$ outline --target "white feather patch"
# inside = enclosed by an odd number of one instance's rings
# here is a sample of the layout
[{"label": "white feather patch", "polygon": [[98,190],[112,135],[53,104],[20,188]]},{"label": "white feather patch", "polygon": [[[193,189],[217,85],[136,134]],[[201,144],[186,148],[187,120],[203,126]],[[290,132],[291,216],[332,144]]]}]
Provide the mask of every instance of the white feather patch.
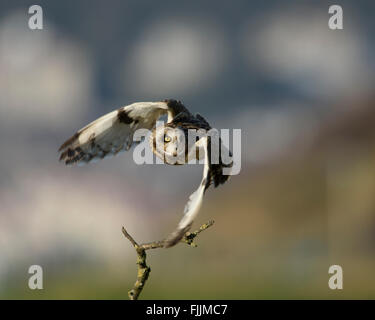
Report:
[{"label": "white feather patch", "polygon": [[165,247],[170,247],[174,245],[180,241],[184,235],[190,228],[194,220],[198,214],[202,205],[205,188],[206,181],[208,177],[209,166],[209,162],[207,148],[207,137],[203,137],[197,142],[197,146],[204,147],[204,167],[202,180],[199,186],[189,197],[189,199],[184,209],[184,215],[179,223],[177,228],[174,232],[169,235],[165,241]]}]

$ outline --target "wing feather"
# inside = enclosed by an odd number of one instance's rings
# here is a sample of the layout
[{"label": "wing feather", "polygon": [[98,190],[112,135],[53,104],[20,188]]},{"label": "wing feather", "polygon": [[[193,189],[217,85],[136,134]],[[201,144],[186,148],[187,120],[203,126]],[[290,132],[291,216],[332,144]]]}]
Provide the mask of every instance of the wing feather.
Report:
[{"label": "wing feather", "polygon": [[165,248],[171,247],[178,243],[183,237],[185,233],[189,230],[201,207],[204,193],[207,188],[207,179],[209,178],[210,166],[208,154],[207,149],[208,141],[208,137],[207,136],[200,138],[197,143],[199,147],[204,147],[204,165],[203,174],[201,182],[199,186],[189,197],[189,199],[185,206],[184,211],[184,216],[180,221],[178,225],[176,230],[168,236],[164,243]]},{"label": "wing feather", "polygon": [[160,116],[168,113],[168,107],[166,102],[138,102],[121,108],[105,115],[92,122],[80,130],[59,147],[60,157],[60,161],[65,161],[66,164],[85,163],[95,160],[102,159],[109,155],[114,155],[121,151],[129,150],[133,143],[133,136],[135,131],[140,128],[152,129]]},{"label": "wing feather", "polygon": [[[229,175],[223,175],[223,167],[232,168],[233,162],[227,165],[222,162],[221,155],[220,158],[220,163],[216,164],[211,163],[211,136],[206,136],[199,139],[200,140],[196,143],[198,147],[203,148],[204,154],[204,166],[202,179],[199,186],[189,197],[189,199],[184,208],[184,216],[180,221],[175,231],[168,236],[164,242],[164,247],[167,248],[176,245],[184,236],[186,232],[190,230],[194,220],[199,213],[203,200],[204,193],[212,183],[216,187],[221,184],[223,184],[229,179]],[[223,145],[221,140],[219,140],[220,148],[227,148]]]}]

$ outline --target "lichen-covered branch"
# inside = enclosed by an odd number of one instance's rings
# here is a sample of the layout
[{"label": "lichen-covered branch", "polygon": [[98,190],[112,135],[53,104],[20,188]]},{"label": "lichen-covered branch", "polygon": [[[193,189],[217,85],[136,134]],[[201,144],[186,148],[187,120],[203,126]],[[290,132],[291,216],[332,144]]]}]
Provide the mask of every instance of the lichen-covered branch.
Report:
[{"label": "lichen-covered branch", "polygon": [[[164,241],[158,241],[142,244],[139,245],[127,231],[123,226],[122,231],[124,235],[131,243],[135,249],[137,254],[137,267],[138,265],[137,279],[132,289],[128,292],[129,300],[137,300],[149,276],[151,269],[146,263],[146,250],[160,248],[164,248]],[[214,224],[213,219],[205,224],[201,225],[199,229],[193,232],[187,232],[180,242],[185,243],[193,247],[197,247],[194,240],[198,235],[201,232],[205,230]]]}]

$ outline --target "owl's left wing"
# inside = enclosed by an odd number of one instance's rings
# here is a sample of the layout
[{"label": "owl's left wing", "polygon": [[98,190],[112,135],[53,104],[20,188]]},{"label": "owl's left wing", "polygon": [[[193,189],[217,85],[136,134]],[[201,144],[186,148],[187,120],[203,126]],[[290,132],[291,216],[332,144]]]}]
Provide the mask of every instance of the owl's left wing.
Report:
[{"label": "owl's left wing", "polygon": [[200,138],[196,145],[204,149],[204,166],[202,180],[198,188],[191,194],[187,203],[184,209],[184,215],[178,225],[176,230],[168,236],[164,242],[164,247],[166,248],[171,247],[178,243],[182,239],[186,232],[190,229],[192,224],[198,213],[202,204],[204,194],[209,185],[208,181],[210,174],[210,162],[208,148],[208,137],[207,136]]},{"label": "owl's left wing", "polygon": [[131,104],[109,113],[97,119],[80,130],[58,148],[61,153],[60,161],[65,161],[65,164],[86,163],[96,159],[102,159],[108,155],[114,155],[121,151],[129,149],[133,143],[133,137],[135,130],[142,128],[151,130],[160,116],[168,113],[168,104],[163,100],[162,102],[140,102]]},{"label": "owl's left wing", "polygon": [[[211,163],[211,152],[212,148],[211,144],[212,140],[210,136],[205,136],[200,138],[196,145],[204,150],[204,166],[202,179],[198,188],[191,194],[187,203],[184,209],[184,214],[175,231],[168,236],[164,242],[164,247],[166,248],[171,247],[178,243],[183,238],[185,234],[191,227],[193,222],[200,210],[202,203],[204,194],[208,187],[212,184],[216,187],[228,181],[230,175],[223,175],[223,169],[228,168],[230,173],[233,164],[232,160],[229,164],[225,164],[220,154],[219,163]],[[224,148],[231,157],[231,154],[228,150],[222,143],[220,138],[219,143],[219,149]]]}]

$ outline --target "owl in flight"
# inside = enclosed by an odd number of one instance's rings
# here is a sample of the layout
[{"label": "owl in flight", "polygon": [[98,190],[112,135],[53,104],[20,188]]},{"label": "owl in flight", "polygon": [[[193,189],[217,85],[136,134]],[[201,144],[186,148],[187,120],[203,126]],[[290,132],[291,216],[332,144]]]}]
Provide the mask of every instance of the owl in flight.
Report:
[{"label": "owl in flight", "polygon": [[[232,168],[233,162],[224,165],[220,154],[217,162],[211,161],[212,141],[211,137],[207,134],[196,138],[193,144],[188,145],[188,129],[209,131],[211,127],[205,119],[198,114],[194,115],[179,101],[169,99],[158,102],[140,102],[131,104],[109,113],[92,122],[77,132],[59,147],[60,161],[64,161],[66,165],[87,163],[93,160],[103,159],[107,156],[116,154],[122,151],[126,151],[137,142],[133,140],[136,130],[141,129],[152,130],[149,139],[151,150],[167,164],[182,164],[177,161],[170,160],[182,155],[186,159],[190,153],[203,155],[204,163],[203,177],[198,189],[191,194],[184,210],[184,215],[176,230],[164,240],[164,247],[170,247],[179,242],[190,228],[201,206],[204,194],[207,188],[213,183],[215,187],[226,182],[230,175],[223,175],[223,168]],[[160,131],[156,125],[159,117],[167,114],[167,121]],[[185,149],[180,152],[179,144],[183,139]],[[220,149],[225,148],[219,139]]]}]

